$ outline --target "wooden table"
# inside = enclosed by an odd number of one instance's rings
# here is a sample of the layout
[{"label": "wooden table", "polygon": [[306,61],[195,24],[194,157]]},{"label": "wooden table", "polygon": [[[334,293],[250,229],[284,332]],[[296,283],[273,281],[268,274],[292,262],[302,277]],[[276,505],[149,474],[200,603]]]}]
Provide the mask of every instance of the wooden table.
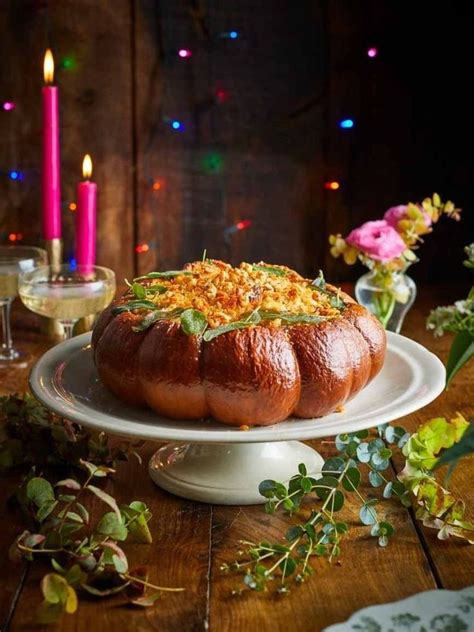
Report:
[{"label": "wooden table", "polygon": [[[474,583],[474,548],[459,540],[439,541],[434,532],[414,521],[413,513],[394,503],[388,503],[390,518],[396,528],[396,534],[387,548],[380,548],[349,512],[349,522],[354,524],[353,536],[343,544],[341,562],[331,566],[324,559],[313,562],[316,571],[312,578],[285,596],[245,592],[240,596],[231,596],[232,589],[241,586],[240,577],[225,575],[220,571],[221,563],[235,560],[239,539],[272,540],[285,531],[286,522],[279,516],[268,517],[260,506],[235,507],[206,505],[180,499],[156,488],[148,477],[145,466],[132,463],[119,465],[115,481],[109,483],[110,489],[119,500],[144,500],[154,513],[151,525],[154,541],[152,545],[125,545],[132,559],[151,566],[150,580],[158,584],[186,587],[186,593],[166,594],[155,609],[130,609],[120,597],[100,601],[84,598],[76,615],[63,617],[61,631],[152,630],[182,632],[198,630],[227,631],[315,632],[330,624],[344,620],[353,612],[365,606],[397,600],[420,591],[436,588],[458,589]],[[35,630],[34,611],[41,598],[38,583],[45,570],[40,564],[32,568],[7,561],[8,546],[21,528],[4,505],[15,477],[10,476],[0,489],[0,560],[0,630]],[[455,378],[451,389],[426,408],[401,420],[401,424],[414,431],[421,422],[435,416],[453,416],[458,410],[468,417],[473,418],[472,386],[474,379],[474,362]],[[420,342],[446,360],[451,337],[435,339],[425,329],[425,319],[430,307],[463,295],[464,289],[424,291],[407,318],[404,334]],[[472,460],[466,459],[456,470],[450,488],[466,500],[471,520],[474,513]],[[0,394],[26,390],[27,371],[0,372]],[[40,355],[50,344],[31,329],[31,318],[17,334],[34,355]],[[318,449],[327,455],[331,453],[330,445],[318,443]],[[149,444],[142,451],[148,457],[156,446]],[[399,468],[402,463],[395,459],[394,467]]]}]

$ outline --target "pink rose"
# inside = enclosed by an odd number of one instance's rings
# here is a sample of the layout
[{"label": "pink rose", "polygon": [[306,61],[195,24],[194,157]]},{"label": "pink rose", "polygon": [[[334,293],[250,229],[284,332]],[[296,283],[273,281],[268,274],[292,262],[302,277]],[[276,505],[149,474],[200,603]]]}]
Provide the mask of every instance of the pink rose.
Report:
[{"label": "pink rose", "polygon": [[365,222],[362,226],[351,231],[345,240],[348,244],[362,251],[373,259],[384,262],[399,257],[406,250],[407,246],[393,226],[384,220]]},{"label": "pink rose", "polygon": [[[396,229],[398,225],[399,221],[406,218],[407,205],[398,205],[388,209],[384,215],[384,219],[388,224]],[[424,220],[427,227],[431,226],[432,221],[428,213],[420,208],[423,214]]]}]

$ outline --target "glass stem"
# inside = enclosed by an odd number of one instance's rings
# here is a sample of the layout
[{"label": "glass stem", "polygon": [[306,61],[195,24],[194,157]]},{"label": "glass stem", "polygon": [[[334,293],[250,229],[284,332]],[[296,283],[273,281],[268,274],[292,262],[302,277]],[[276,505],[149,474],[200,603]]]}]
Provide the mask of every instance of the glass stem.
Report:
[{"label": "glass stem", "polygon": [[61,319],[61,321],[60,321],[63,326],[64,330],[64,336],[65,340],[70,340],[73,336],[73,332],[74,326],[77,321],[77,319]]},{"label": "glass stem", "polygon": [[10,314],[12,301],[13,299],[8,298],[6,299],[2,299],[1,303],[2,317],[2,323],[3,339],[1,347],[3,356],[9,358],[9,357],[14,358],[16,354],[13,348],[13,344],[11,331],[11,327]]}]

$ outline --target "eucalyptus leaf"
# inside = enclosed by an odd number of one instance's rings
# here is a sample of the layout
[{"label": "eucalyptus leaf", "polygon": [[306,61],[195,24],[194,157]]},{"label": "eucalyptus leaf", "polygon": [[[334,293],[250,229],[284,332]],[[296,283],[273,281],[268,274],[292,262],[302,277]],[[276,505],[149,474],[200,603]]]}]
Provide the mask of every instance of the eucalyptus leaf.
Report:
[{"label": "eucalyptus leaf", "polygon": [[370,484],[374,487],[378,487],[382,485],[384,481],[380,474],[376,471],[371,470],[369,473],[369,480]]},{"label": "eucalyptus leaf", "polygon": [[37,512],[36,517],[39,522],[43,522],[54,510],[58,504],[58,501],[49,500],[43,503],[39,508]]},{"label": "eucalyptus leaf", "polygon": [[119,541],[123,541],[127,539],[128,533],[127,527],[123,523],[121,518],[118,518],[114,512],[108,512],[102,516],[102,517],[97,525],[96,530],[98,533],[109,536],[114,539]]},{"label": "eucalyptus leaf", "polygon": [[296,562],[293,558],[289,557],[286,557],[280,564],[280,568],[282,572],[283,578],[285,578],[294,573],[296,569]]},{"label": "eucalyptus leaf", "polygon": [[317,478],[314,488],[316,495],[323,500],[326,500],[327,496],[333,489],[337,487],[338,483],[337,478],[330,476],[324,476],[318,479]]},{"label": "eucalyptus leaf", "polygon": [[366,525],[374,525],[377,521],[377,516],[375,508],[369,504],[365,503],[361,508],[359,512],[359,516],[362,523]]},{"label": "eucalyptus leaf", "polygon": [[333,475],[336,473],[341,473],[345,466],[345,461],[340,457],[331,457],[325,461],[322,470],[322,475]]},{"label": "eucalyptus leaf", "polygon": [[341,510],[344,504],[345,500],[344,494],[340,490],[336,490],[329,501],[327,506],[327,510],[332,513],[332,512],[336,512]]},{"label": "eucalyptus leaf", "polygon": [[51,484],[46,479],[39,477],[33,477],[27,482],[26,491],[27,498],[39,508],[46,503],[50,503],[55,500],[54,490]]},{"label": "eucalyptus leaf", "polygon": [[91,492],[98,497],[98,498],[111,507],[120,520],[120,511],[117,504],[115,499],[111,495],[99,488],[93,485],[89,484],[84,488]]},{"label": "eucalyptus leaf", "polygon": [[359,486],[361,479],[361,475],[359,471],[356,467],[352,467],[347,470],[342,480],[342,485],[347,491],[352,492],[356,490]]},{"label": "eucalyptus leaf", "polygon": [[287,531],[285,536],[288,541],[291,542],[295,540],[303,534],[304,532],[302,527],[298,525],[297,525],[290,527]]},{"label": "eucalyptus leaf", "polygon": [[81,489],[81,486],[79,482],[74,479],[68,478],[70,479],[64,479],[60,481],[55,484],[55,487],[66,487],[73,490],[77,491]]},{"label": "eucalyptus leaf", "polygon": [[154,606],[156,602],[161,596],[161,592],[157,592],[152,594],[141,597],[138,597],[130,601],[131,604],[142,607],[150,607]]},{"label": "eucalyptus leaf", "polygon": [[44,576],[41,582],[41,588],[45,601],[51,604],[65,603],[67,597],[67,591],[68,583],[64,577],[56,573],[49,573]]},{"label": "eucalyptus leaf", "polygon": [[112,557],[113,562],[116,570],[119,574],[122,574],[127,573],[128,569],[128,563],[126,558],[120,557],[118,555],[114,554]]}]

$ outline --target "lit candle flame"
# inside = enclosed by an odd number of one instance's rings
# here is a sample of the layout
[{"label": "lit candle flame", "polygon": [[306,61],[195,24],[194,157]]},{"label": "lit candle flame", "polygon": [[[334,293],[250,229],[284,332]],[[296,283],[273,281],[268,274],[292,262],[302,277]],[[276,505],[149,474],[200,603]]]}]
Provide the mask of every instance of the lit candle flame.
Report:
[{"label": "lit candle flame", "polygon": [[48,49],[45,54],[44,61],[44,79],[45,83],[49,85],[53,83],[54,75],[54,61],[52,53],[50,49]]},{"label": "lit candle flame", "polygon": [[87,153],[84,157],[82,166],[82,170],[84,179],[90,179],[92,175],[92,163],[91,156]]}]

